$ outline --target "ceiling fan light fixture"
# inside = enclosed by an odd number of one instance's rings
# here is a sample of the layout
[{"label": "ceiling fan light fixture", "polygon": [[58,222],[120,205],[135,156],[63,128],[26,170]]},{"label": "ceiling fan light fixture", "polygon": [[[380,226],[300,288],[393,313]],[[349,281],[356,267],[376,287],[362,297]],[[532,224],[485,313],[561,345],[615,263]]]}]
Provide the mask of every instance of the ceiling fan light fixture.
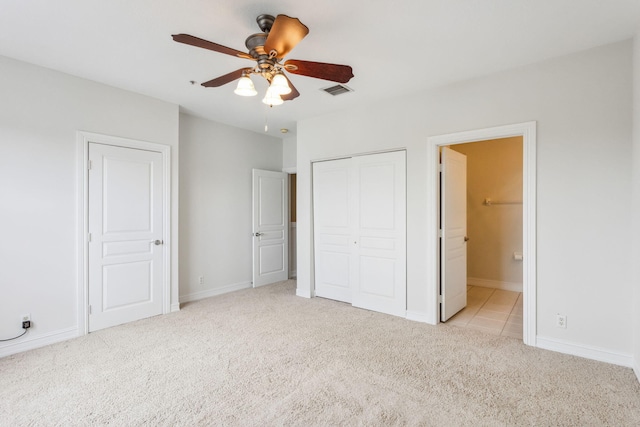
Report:
[{"label": "ceiling fan light fixture", "polygon": [[291,94],[292,90],[289,85],[286,77],[282,74],[279,73],[274,75],[271,82],[270,89],[275,93],[279,95],[284,95]]},{"label": "ceiling fan light fixture", "polygon": [[262,101],[265,104],[270,105],[268,106],[280,105],[284,102],[283,101],[279,94],[273,91],[272,87],[270,86],[267,90],[265,96]]},{"label": "ceiling fan light fixture", "polygon": [[237,87],[234,91],[235,94],[242,96],[254,96],[258,94],[252,81],[249,76],[243,75],[238,81]]}]

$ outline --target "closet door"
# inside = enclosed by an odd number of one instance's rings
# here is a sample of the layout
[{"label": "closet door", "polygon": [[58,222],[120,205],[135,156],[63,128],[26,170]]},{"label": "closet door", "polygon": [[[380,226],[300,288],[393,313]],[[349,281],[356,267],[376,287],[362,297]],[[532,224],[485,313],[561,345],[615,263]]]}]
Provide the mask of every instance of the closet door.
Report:
[{"label": "closet door", "polygon": [[315,290],[317,296],[348,302],[358,307],[404,317],[406,313],[406,200],[405,151],[362,156],[346,159],[313,163],[313,191],[315,274]]},{"label": "closet door", "polygon": [[352,234],[354,229],[351,217],[353,199],[350,190],[350,176],[351,159],[343,159],[331,161],[313,163],[313,213],[315,268],[315,295],[345,302],[351,302],[352,294],[350,279]]},{"label": "closet door", "polygon": [[406,160],[404,151],[352,157],[352,189],[356,203],[353,219],[354,236],[351,253],[351,279],[353,295],[352,304],[357,307],[405,317],[406,313]]}]

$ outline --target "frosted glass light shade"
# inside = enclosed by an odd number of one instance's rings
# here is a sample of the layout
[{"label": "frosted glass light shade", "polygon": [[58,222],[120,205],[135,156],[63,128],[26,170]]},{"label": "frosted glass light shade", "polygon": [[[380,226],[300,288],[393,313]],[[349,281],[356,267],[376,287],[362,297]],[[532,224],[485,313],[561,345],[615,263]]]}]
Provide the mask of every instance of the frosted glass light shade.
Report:
[{"label": "frosted glass light shade", "polygon": [[268,89],[262,102],[268,105],[280,105],[284,102],[283,101],[279,94],[278,94],[273,91],[271,85]]},{"label": "frosted glass light shade", "polygon": [[288,82],[285,76],[281,74],[276,74],[272,79],[270,87],[276,94],[281,95],[285,95],[291,93],[292,89],[289,87]]},{"label": "frosted glass light shade", "polygon": [[243,76],[238,80],[238,84],[234,92],[236,94],[242,96],[254,96],[258,94],[251,79],[247,76]]}]

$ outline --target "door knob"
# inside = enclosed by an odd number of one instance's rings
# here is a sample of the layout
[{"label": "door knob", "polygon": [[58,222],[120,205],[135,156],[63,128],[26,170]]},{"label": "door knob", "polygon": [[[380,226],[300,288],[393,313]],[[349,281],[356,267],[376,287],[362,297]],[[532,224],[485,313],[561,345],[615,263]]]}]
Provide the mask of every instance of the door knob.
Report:
[{"label": "door knob", "polygon": [[464,239],[465,242],[469,241],[469,237],[465,236]]},{"label": "door knob", "polygon": [[258,237],[263,235],[264,233],[263,233],[258,232],[254,233],[254,236]]},{"label": "door knob", "polygon": [[152,243],[156,245],[161,245],[163,244],[163,240],[158,240],[160,239],[149,242]]}]

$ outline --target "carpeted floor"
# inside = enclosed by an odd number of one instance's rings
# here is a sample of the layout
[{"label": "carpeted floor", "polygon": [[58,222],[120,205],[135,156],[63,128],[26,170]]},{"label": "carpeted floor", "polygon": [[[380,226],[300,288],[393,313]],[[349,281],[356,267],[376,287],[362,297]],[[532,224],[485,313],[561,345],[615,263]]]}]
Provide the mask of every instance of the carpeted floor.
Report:
[{"label": "carpeted floor", "polygon": [[319,298],[309,300],[296,297],[294,280],[259,288],[246,290],[183,305],[182,311],[92,333],[84,337],[21,354],[0,359],[0,426],[148,425],[183,426],[235,425],[248,426],[281,425],[360,425],[509,426],[513,425],[612,426],[640,426],[640,385],[630,369],[528,347],[518,340],[445,325],[431,326],[354,308],[349,305]]}]

